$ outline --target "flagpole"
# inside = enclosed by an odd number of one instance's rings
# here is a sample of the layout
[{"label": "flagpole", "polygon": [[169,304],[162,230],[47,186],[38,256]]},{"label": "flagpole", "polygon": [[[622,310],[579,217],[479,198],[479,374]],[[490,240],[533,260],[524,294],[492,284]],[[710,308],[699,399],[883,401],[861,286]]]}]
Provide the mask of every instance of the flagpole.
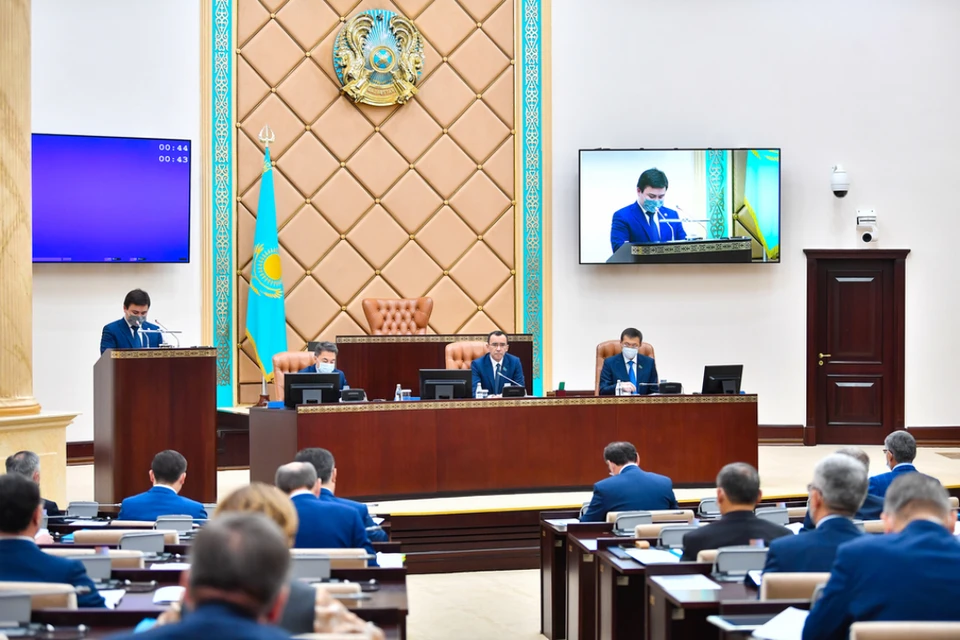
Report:
[{"label": "flagpole", "polygon": [[[264,125],[259,134],[258,138],[264,146],[265,150],[268,149],[271,142],[275,141],[275,135],[268,125]],[[258,407],[264,407],[268,406],[269,400],[269,393],[267,379],[262,375],[260,396],[256,405]]]}]

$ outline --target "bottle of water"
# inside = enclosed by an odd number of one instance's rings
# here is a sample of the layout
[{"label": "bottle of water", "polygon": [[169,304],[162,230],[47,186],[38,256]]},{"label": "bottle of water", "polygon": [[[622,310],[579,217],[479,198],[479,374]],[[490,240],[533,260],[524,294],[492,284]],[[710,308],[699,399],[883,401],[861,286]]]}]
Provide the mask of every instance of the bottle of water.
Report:
[{"label": "bottle of water", "polygon": [[615,395],[618,396],[622,396],[623,394],[622,385],[622,381],[618,380],[616,384]]},{"label": "bottle of water", "polygon": [[402,389],[401,384],[397,384],[395,394],[394,401],[396,402],[400,402],[402,393],[401,392]]}]

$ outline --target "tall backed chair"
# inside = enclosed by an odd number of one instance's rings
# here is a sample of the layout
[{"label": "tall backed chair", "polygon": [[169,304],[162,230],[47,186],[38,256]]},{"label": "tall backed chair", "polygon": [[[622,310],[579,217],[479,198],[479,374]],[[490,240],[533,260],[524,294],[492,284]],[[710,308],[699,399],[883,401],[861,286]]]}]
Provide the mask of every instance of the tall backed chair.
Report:
[{"label": "tall backed chair", "polygon": [[283,352],[275,354],[272,360],[274,372],[274,394],[276,399],[280,401],[284,400],[284,378],[286,373],[295,373],[315,363],[315,356],[313,352],[307,351],[298,351],[296,352]]},{"label": "tall backed chair", "polygon": [[445,368],[449,369],[466,370],[470,369],[472,362],[486,354],[486,343],[482,341],[464,341],[460,342],[454,342],[446,345],[445,350]]},{"label": "tall backed chair", "polygon": [[428,322],[433,309],[433,299],[428,297],[422,297],[414,299],[380,299],[370,298],[362,300],[362,307],[369,327],[370,335],[422,335],[426,334]]},{"label": "tall backed chair", "polygon": [[850,628],[850,640],[899,640],[903,638],[909,638],[913,640],[951,640],[960,637],[960,623],[956,622],[900,621],[886,621],[884,622],[854,622]]},{"label": "tall backed chair", "polygon": [[[596,356],[595,387],[595,395],[599,396],[599,390],[600,376],[604,360],[607,358],[621,353],[621,344],[619,340],[608,340],[597,345]],[[655,359],[655,354],[652,345],[646,342],[642,342],[638,353]]]}]

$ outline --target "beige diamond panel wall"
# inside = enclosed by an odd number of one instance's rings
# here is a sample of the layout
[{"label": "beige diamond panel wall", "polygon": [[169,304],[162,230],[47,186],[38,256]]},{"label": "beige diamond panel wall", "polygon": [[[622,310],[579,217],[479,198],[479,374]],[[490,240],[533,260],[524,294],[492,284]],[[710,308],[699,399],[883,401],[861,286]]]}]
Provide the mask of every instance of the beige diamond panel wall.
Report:
[{"label": "beige diamond panel wall", "polygon": [[[308,341],[368,332],[360,301],[368,297],[433,297],[435,304],[429,328],[434,334],[481,333],[497,328],[510,332],[515,329],[514,225],[514,0],[237,0],[237,158],[238,336],[243,337],[263,149],[257,134],[268,123],[277,139],[271,146],[286,302],[288,349],[301,350]],[[418,95],[408,104],[386,108],[359,106],[340,94],[332,61],[333,43],[343,21],[366,9],[389,9],[413,19],[426,39],[426,64]],[[256,402],[260,377],[245,339],[238,354],[240,402]]]}]

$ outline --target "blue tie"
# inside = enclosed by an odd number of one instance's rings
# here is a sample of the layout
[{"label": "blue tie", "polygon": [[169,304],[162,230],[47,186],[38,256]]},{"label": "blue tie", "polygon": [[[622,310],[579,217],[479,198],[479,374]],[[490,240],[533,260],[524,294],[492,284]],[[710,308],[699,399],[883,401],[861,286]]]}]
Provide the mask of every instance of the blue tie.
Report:
[{"label": "blue tie", "polygon": [[635,364],[632,360],[627,362],[630,381],[635,387],[635,394],[636,392],[637,383],[637,379],[636,374],[634,370],[634,364]]},{"label": "blue tie", "polygon": [[141,336],[138,331],[138,327],[131,327],[133,332],[133,336],[134,344],[135,348],[142,348],[143,346]]},{"label": "blue tie", "polygon": [[502,378],[500,374],[501,363],[496,363],[495,368],[495,375],[494,384],[495,394],[501,393],[502,389]]}]

